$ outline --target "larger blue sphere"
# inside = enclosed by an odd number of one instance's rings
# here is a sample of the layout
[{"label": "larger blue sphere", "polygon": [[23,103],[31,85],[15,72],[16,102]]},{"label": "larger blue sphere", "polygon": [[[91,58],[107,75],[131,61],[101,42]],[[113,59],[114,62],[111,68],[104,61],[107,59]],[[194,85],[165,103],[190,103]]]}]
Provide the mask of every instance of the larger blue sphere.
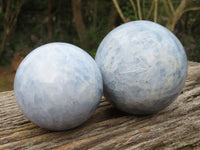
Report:
[{"label": "larger blue sphere", "polygon": [[152,114],[166,107],[176,98],[183,88],[187,74],[187,58],[183,46],[173,33],[164,27],[156,23],[148,21],[133,21],[120,26],[111,31],[103,40],[98,48],[98,50],[95,59],[102,73],[105,95],[116,107],[123,111],[133,114]]},{"label": "larger blue sphere", "polygon": [[100,71],[95,62],[88,54],[78,47],[65,43],[52,43],[41,46],[33,51],[23,60],[18,69],[15,77],[14,88],[15,96],[18,104],[25,116],[38,125],[49,130],[64,130],[76,127],[86,121],[96,109],[100,101],[102,94],[102,89],[103,85]]}]

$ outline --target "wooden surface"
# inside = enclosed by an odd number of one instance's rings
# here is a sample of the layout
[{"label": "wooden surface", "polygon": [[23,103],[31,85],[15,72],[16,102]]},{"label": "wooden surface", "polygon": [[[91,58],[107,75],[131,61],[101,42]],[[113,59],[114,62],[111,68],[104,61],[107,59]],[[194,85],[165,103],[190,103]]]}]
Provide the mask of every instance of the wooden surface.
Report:
[{"label": "wooden surface", "polygon": [[114,108],[103,98],[98,108],[89,120],[79,127],[74,129],[63,132],[51,132],[41,128],[27,120],[21,112],[15,101],[13,91],[4,92],[0,93],[0,149],[32,149],[36,150],[43,149],[76,149],[80,150],[89,149],[140,149],[144,150],[147,149],[182,149],[180,150],[189,149],[200,149],[200,69],[200,64],[189,62],[188,78],[182,93],[180,95],[171,105],[159,113],[149,116],[135,116],[126,114],[119,111]]}]

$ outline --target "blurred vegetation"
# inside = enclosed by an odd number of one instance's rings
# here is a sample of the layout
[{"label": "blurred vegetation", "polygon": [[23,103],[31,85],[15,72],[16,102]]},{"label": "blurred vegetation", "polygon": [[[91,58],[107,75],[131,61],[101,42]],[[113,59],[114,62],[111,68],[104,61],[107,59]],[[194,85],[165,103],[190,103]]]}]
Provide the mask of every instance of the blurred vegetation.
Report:
[{"label": "blurred vegetation", "polygon": [[94,57],[99,44],[108,32],[117,26],[125,22],[141,19],[154,21],[168,28],[180,39],[184,46],[189,60],[200,62],[200,0],[89,0],[46,0],[42,1],[38,0],[0,0],[0,66],[10,65],[14,59],[15,55],[20,52],[22,52],[24,56],[37,47],[48,42],[66,42],[74,44],[82,48]]}]

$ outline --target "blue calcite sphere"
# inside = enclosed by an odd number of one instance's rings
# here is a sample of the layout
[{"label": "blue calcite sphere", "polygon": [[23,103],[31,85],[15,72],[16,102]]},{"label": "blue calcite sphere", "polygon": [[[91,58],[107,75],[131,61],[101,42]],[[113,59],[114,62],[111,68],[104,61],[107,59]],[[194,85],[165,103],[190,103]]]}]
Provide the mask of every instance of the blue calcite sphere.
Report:
[{"label": "blue calcite sphere", "polygon": [[133,114],[151,114],[159,111],[167,106],[176,98],[183,88],[187,74],[187,58],[183,46],[173,33],[172,33],[167,29],[159,24],[148,21],[133,21],[120,26],[111,31],[103,40],[98,48],[98,50],[95,59],[102,73],[105,96],[119,109],[125,112]]},{"label": "blue calcite sphere", "polygon": [[101,74],[99,69],[93,58],[81,49],[73,45],[65,43],[50,43],[39,47],[30,53],[21,63],[16,73],[14,84],[14,90],[16,99],[18,104],[25,116],[38,125],[49,130],[64,130],[76,127],[86,121],[96,109],[100,101],[103,90],[103,86]]}]

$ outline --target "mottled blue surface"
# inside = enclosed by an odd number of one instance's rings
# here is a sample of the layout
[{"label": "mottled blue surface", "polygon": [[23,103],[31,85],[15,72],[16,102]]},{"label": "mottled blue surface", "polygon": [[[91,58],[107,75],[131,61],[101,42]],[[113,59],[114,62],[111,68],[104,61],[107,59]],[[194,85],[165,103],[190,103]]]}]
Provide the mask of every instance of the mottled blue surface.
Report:
[{"label": "mottled blue surface", "polygon": [[123,111],[133,114],[149,114],[154,113],[166,107],[176,98],[183,88],[187,74],[187,58],[183,47],[179,40],[168,30],[161,25],[148,21],[133,21],[120,26],[111,31],[103,40],[98,48],[98,50],[95,59],[101,71],[103,79],[105,95],[116,107]]},{"label": "mottled blue surface", "polygon": [[102,88],[103,86],[101,74],[95,62],[88,54],[78,47],[65,43],[52,43],[41,46],[33,51],[23,60],[18,69],[15,77],[14,86],[15,97],[19,106],[26,117],[43,128],[51,130],[64,130],[76,127],[86,121],[96,109],[100,101],[102,94]]}]

